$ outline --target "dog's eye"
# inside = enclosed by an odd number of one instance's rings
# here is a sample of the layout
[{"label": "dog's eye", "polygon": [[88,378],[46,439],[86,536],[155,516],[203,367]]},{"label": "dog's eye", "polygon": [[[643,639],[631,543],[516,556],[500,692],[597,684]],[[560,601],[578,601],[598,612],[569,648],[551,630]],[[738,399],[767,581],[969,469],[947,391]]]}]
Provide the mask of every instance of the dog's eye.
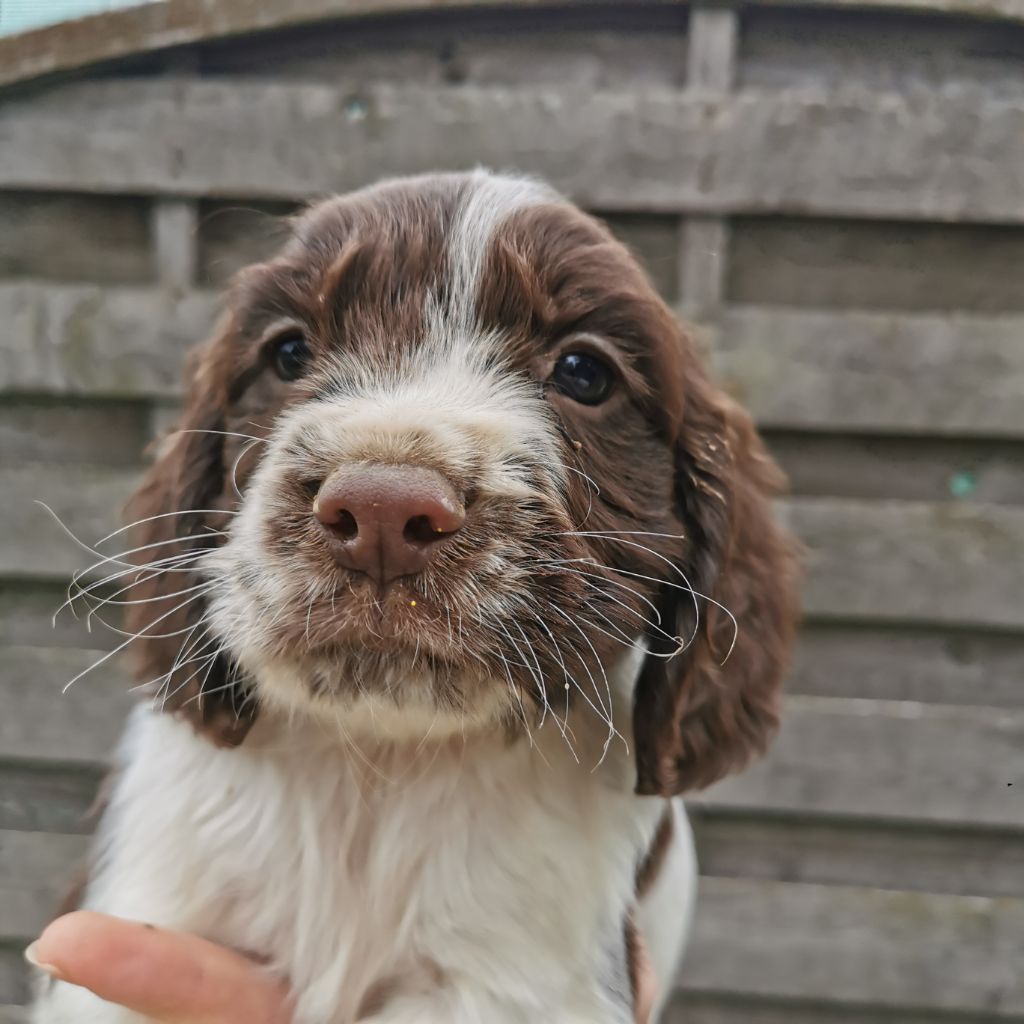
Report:
[{"label": "dog's eye", "polygon": [[582,404],[589,405],[597,405],[606,400],[612,390],[615,379],[614,371],[604,362],[596,357],[585,353],[568,353],[561,356],[556,363],[552,375],[552,381],[560,392]]},{"label": "dog's eye", "polygon": [[272,354],[273,365],[276,373],[282,380],[293,381],[302,376],[308,366],[310,355],[308,346],[303,336],[297,333],[284,335],[275,342]]}]

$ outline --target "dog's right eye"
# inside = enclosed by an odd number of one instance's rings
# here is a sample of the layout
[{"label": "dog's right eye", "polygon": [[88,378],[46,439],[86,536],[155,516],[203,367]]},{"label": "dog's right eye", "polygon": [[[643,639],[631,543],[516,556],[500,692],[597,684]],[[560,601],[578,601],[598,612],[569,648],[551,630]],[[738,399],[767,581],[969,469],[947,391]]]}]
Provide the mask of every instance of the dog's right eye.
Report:
[{"label": "dog's right eye", "polygon": [[272,358],[275,371],[282,380],[293,381],[304,375],[310,360],[310,352],[304,337],[298,333],[290,333],[277,340],[273,348]]}]

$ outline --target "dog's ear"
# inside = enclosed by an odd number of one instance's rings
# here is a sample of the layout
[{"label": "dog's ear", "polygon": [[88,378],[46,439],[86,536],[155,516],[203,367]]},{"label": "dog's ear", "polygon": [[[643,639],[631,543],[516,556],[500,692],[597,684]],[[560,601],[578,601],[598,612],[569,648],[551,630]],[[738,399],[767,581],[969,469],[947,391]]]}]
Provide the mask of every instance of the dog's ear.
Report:
[{"label": "dog's ear", "polygon": [[192,352],[186,371],[186,407],[177,425],[156,443],[155,460],[127,505],[138,581],[127,594],[126,628],[138,637],[131,646],[135,659],[135,673],[140,683],[149,683],[158,705],[189,720],[195,728],[217,744],[231,746],[242,742],[256,715],[256,706],[232,661],[220,651],[219,641],[207,628],[206,589],[210,582],[203,570],[203,561],[218,543],[235,507],[225,455],[225,420],[230,382],[224,343],[235,330],[230,318],[224,319],[212,341]]},{"label": "dog's ear", "polygon": [[772,501],[785,481],[766,451],[748,415],[697,371],[689,381],[675,452],[675,498],[684,533],[678,564],[685,574],[660,593],[661,626],[689,644],[673,658],[664,632],[648,639],[652,655],[644,662],[635,697],[634,715],[639,794],[669,795],[706,787],[763,751],[777,726],[781,680],[787,665],[798,613],[796,544],[773,518]]}]

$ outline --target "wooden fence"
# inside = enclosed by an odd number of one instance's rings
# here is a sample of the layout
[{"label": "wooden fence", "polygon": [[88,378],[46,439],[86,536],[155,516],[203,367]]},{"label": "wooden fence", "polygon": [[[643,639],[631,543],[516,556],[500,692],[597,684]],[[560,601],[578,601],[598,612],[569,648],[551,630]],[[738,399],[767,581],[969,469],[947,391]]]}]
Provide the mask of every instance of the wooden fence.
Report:
[{"label": "wooden fence", "polygon": [[695,944],[682,973],[673,1024],[1024,1022],[1024,457],[1024,4],[1018,0],[819,0],[722,4],[315,0],[260,5],[242,0],[173,0],[0,42],[0,777],[0,1001],[13,1021],[26,991],[20,948],[40,927],[86,841],[82,819],[120,727],[128,685],[120,665],[59,693],[112,639],[65,615],[50,628],[68,574],[83,558],[32,499],[44,500],[82,537],[103,536],[138,474],[143,445],[174,413],[183,350],[209,330],[219,288],[232,270],[266,252],[280,234],[274,218],[304,199],[398,173],[481,164],[538,173],[602,216],[641,255],[662,292],[701,327],[720,375],[754,412],[793,484],[782,511],[808,546],[807,616],[780,738],[766,761],[694,801],[703,875]]}]

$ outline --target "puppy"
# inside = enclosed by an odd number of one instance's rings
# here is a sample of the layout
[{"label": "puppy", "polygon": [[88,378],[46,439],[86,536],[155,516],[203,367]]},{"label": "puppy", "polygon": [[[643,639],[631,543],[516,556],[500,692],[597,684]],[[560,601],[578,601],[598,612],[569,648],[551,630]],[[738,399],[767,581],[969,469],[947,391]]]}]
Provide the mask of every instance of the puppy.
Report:
[{"label": "puppy", "polygon": [[[257,956],[292,986],[296,1024],[625,1024],[633,1019],[636,935],[642,933],[665,997],[686,935],[695,881],[692,845],[678,793],[707,786],[763,749],[777,722],[777,695],[796,616],[794,546],[771,518],[779,477],[746,415],[711,383],[689,340],[627,251],[601,225],[541,184],[481,172],[401,179],[315,205],[298,219],[280,256],[237,275],[217,335],[194,354],[181,428],[166,437],[132,507],[137,539],[118,572],[142,681],[155,693],[129,720],[83,906],[191,932]],[[35,1024],[128,1024],[133,1015],[59,983],[39,995]]]}]

